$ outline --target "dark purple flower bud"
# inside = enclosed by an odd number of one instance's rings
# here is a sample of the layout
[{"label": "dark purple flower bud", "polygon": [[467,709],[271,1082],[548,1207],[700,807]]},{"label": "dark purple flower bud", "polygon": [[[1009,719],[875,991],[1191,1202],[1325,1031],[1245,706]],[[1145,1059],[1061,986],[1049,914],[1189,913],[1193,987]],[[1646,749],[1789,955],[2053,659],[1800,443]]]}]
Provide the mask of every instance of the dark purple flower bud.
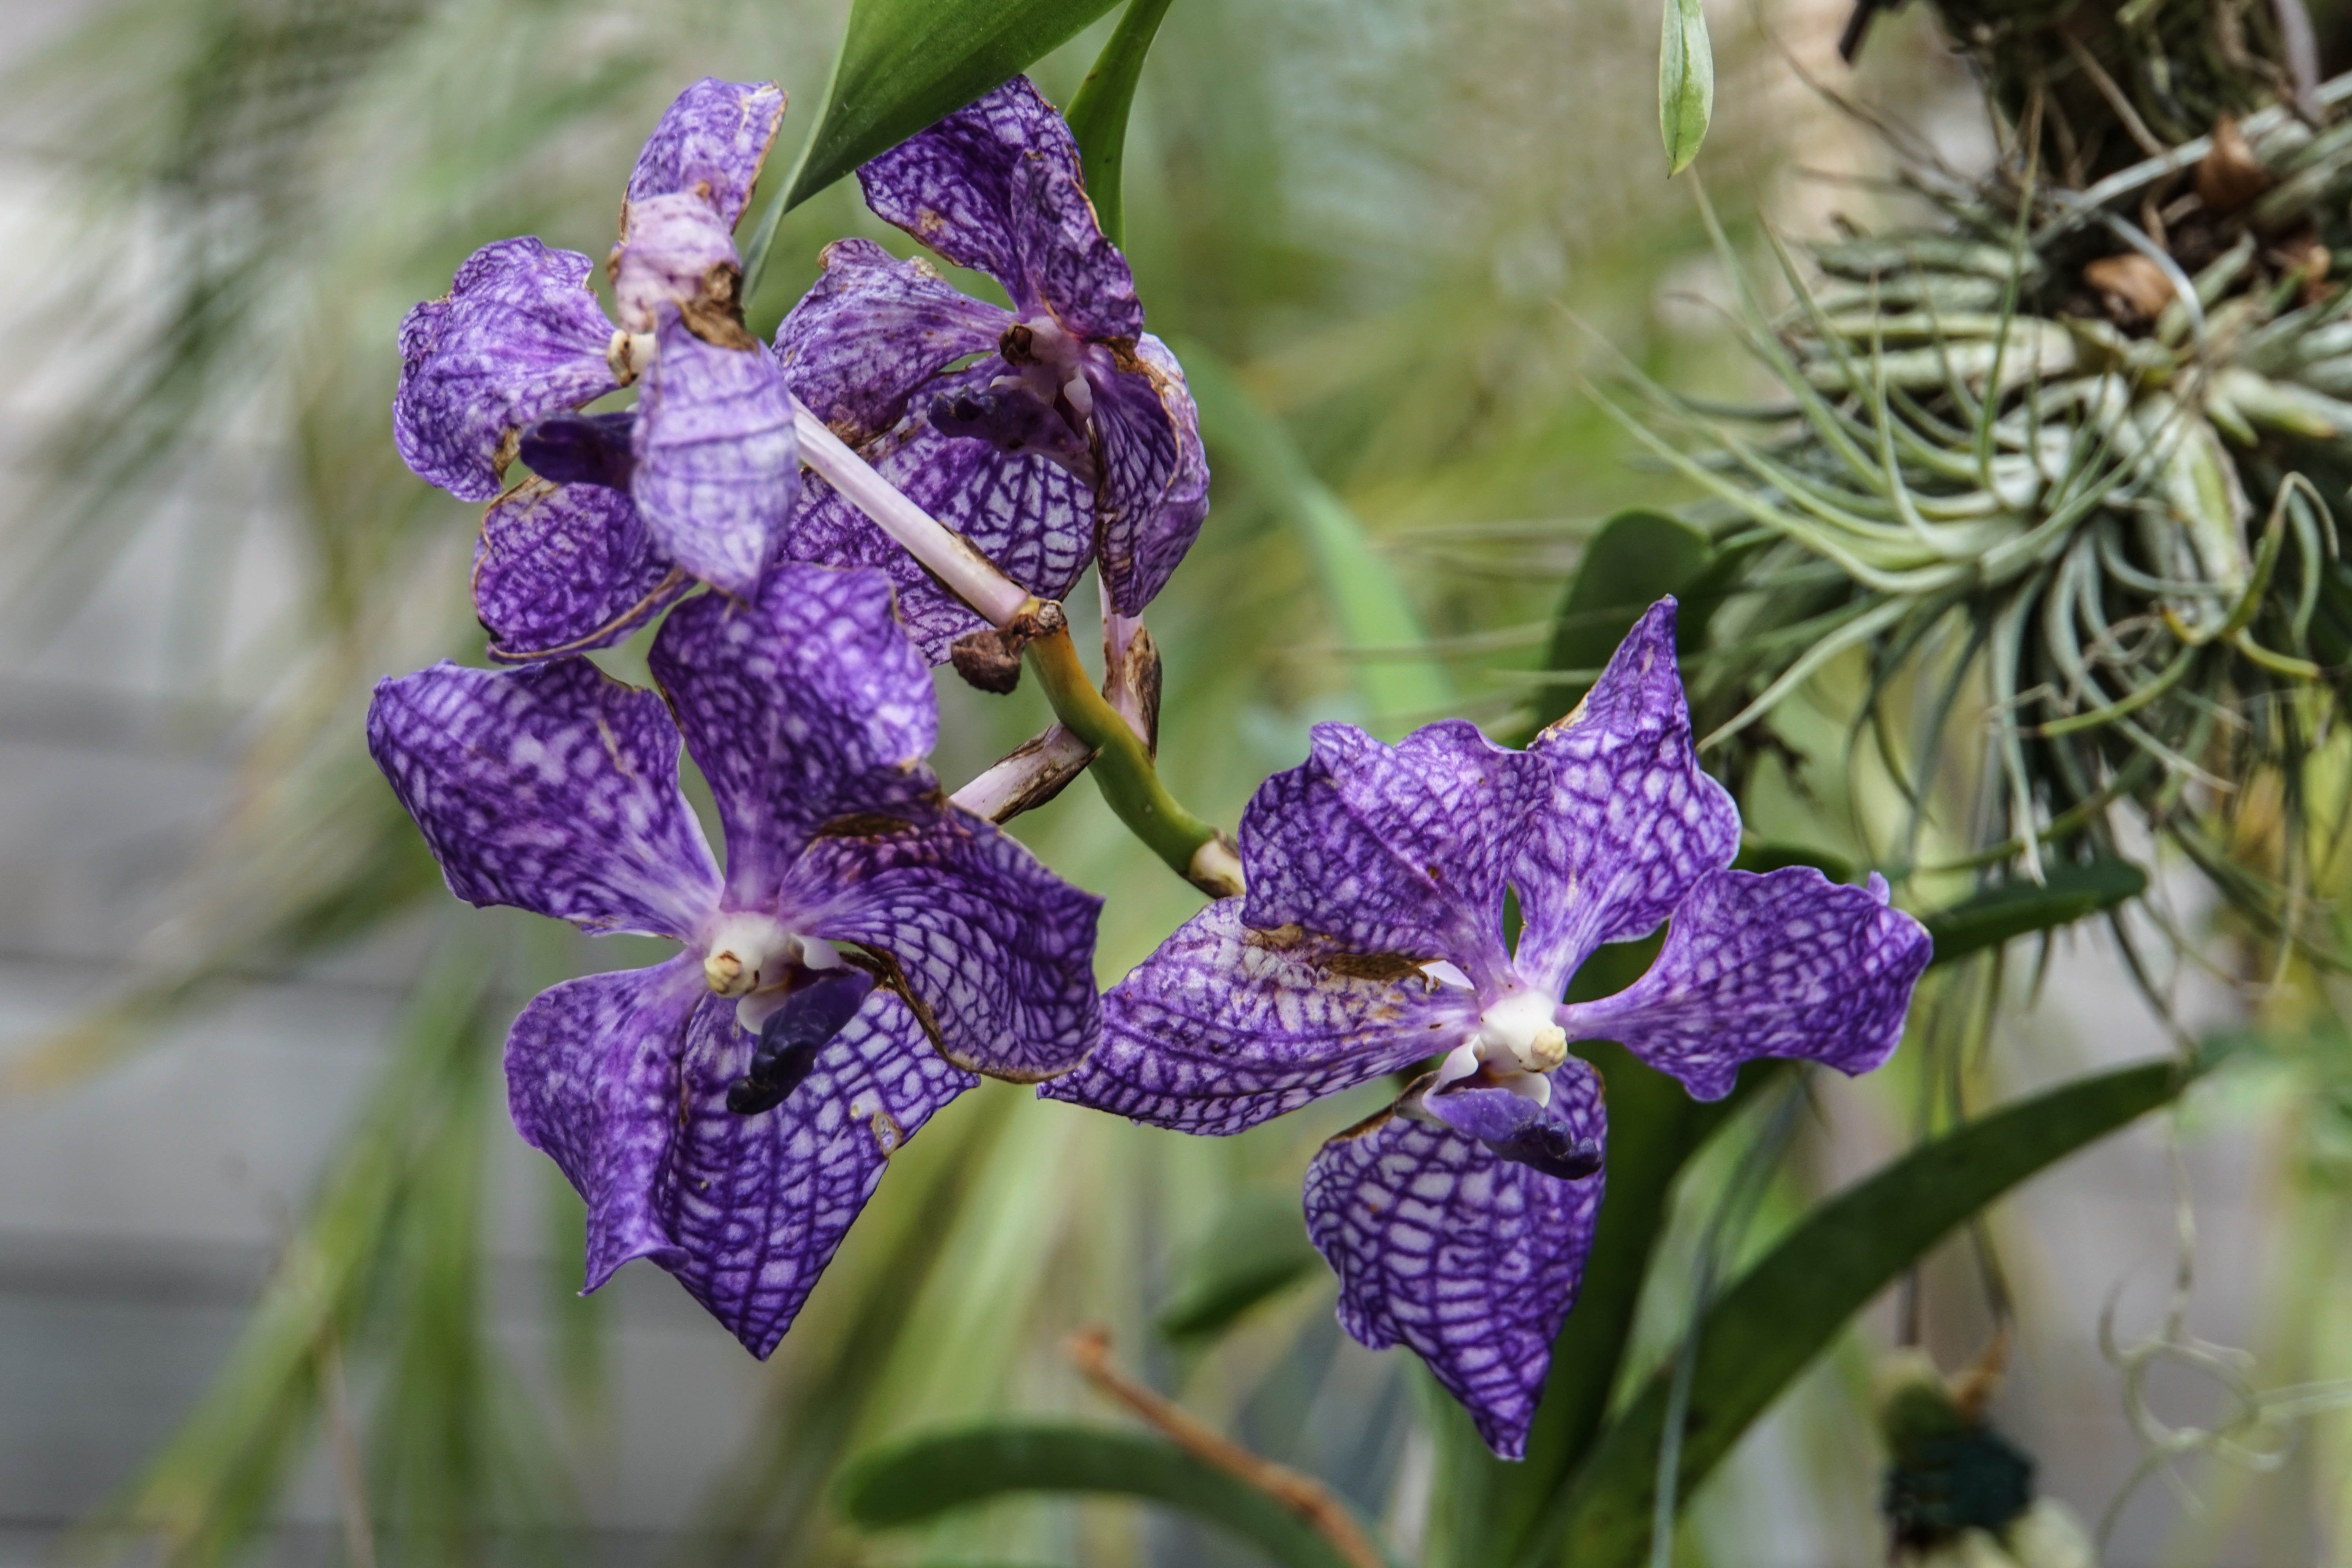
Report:
[{"label": "dark purple flower bud", "polygon": [[727,1110],[740,1115],[756,1114],[782,1103],[814,1071],[820,1050],[845,1027],[875,986],[874,977],[859,968],[843,968],[814,976],[796,985],[761,1026],[758,1045],[745,1077],[730,1085],[726,1099]]},{"label": "dark purple flower bud", "polygon": [[523,429],[518,455],[538,475],[558,484],[583,483],[626,490],[636,464],[632,444],[636,415],[634,409],[599,415],[562,414],[541,419]]}]

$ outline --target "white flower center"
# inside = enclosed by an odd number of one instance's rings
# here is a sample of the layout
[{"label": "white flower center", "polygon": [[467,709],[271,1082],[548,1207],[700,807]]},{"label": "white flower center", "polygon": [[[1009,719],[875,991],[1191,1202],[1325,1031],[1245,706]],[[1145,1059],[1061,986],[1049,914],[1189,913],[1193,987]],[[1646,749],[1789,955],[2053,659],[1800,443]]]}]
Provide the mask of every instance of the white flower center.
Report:
[{"label": "white flower center", "polygon": [[707,942],[703,973],[711,991],[719,996],[740,997],[782,981],[795,961],[815,969],[838,966],[841,959],[829,944],[799,937],[773,916],[750,911],[726,911],[716,918]]},{"label": "white flower center", "polygon": [[1556,1006],[1550,999],[1538,992],[1521,990],[1503,998],[1483,1011],[1477,1041],[1481,1059],[1507,1063],[1523,1072],[1542,1073],[1559,1067],[1566,1059],[1568,1040],[1564,1030],[1555,1019]]}]

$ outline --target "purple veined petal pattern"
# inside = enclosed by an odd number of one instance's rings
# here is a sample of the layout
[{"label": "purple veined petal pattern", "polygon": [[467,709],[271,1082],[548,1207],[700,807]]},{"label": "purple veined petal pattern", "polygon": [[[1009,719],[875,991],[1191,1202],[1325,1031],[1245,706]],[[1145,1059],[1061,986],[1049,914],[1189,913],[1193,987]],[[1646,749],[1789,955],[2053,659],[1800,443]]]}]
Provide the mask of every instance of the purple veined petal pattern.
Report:
[{"label": "purple veined petal pattern", "polygon": [[487,500],[498,494],[517,431],[535,419],[589,402],[616,386],[605,358],[614,330],[587,283],[593,264],[586,255],[551,249],[536,238],[521,237],[485,245],[460,267],[448,295],[414,306],[399,329],[403,369],[394,405],[394,438],[403,458],[416,475],[467,500]]},{"label": "purple veined petal pattern", "polygon": [[534,478],[514,488],[488,508],[475,554],[471,584],[477,614],[490,636],[489,657],[505,663],[529,662],[611,645],[624,639],[694,586],[694,578],[656,552],[628,493],[594,484],[554,485]]},{"label": "purple veined petal pattern", "polygon": [[1503,984],[1502,927],[1506,870],[1544,782],[1536,758],[1493,744],[1465,721],[1445,721],[1423,728],[1392,749],[1350,725],[1316,725],[1308,761],[1264,783],[1243,815],[1241,844],[1248,881],[1244,921],[1260,930],[1295,923],[1365,954],[1399,953],[1418,961],[1447,959],[1488,990]]},{"label": "purple veined petal pattern", "polygon": [[1675,911],[1660,956],[1642,979],[1616,995],[1566,1007],[1561,1020],[1570,1038],[1614,1038],[1649,1065],[1679,1078],[1696,1098],[1712,1100],[1730,1092],[1740,1063],[1765,1056],[1822,1061],[1851,1075],[1868,1071],[1885,1062],[1900,1040],[1912,991],[1931,954],[1932,942],[1919,921],[1888,906],[1886,883],[1874,872],[1867,889],[1835,884],[1811,867],[1793,867],[1765,874],[1719,870],[1700,882]]},{"label": "purple veined petal pattern", "polygon": [[1136,615],[1161,590],[1198,536],[1209,508],[1209,475],[1194,404],[1176,359],[1157,338],[1146,333],[1136,343],[1133,358],[1140,369],[1093,376],[1094,423],[1102,456],[1101,571],[1116,608]]},{"label": "purple veined petal pattern", "polygon": [[959,1067],[1011,1081],[1033,1082],[1070,1070],[1099,1037],[1100,1009],[1092,967],[1099,899],[1057,879],[1017,841],[981,818],[942,804],[923,823],[826,835],[811,846],[788,879],[782,901],[785,923],[825,938],[855,942],[891,958],[909,996],[936,1032],[935,1045]]},{"label": "purple veined petal pattern", "polygon": [[1551,780],[1549,806],[1535,813],[1513,878],[1525,920],[1516,966],[1530,985],[1558,997],[1579,965],[1602,942],[1643,937],[1657,928],[1699,879],[1728,865],[1738,848],[1739,819],[1729,792],[1698,767],[1675,652],[1675,602],[1666,598],[1652,607],[1624,639],[1583,704],[1539,735],[1528,752],[1549,765]]},{"label": "purple veined petal pattern", "polygon": [[942,280],[926,261],[899,261],[869,239],[845,238],[827,246],[822,256],[824,273],[777,329],[775,353],[790,389],[851,447],[863,447],[895,427],[906,415],[909,396],[959,358],[991,352],[1015,318],[1001,309],[961,293]]},{"label": "purple veined petal pattern", "polygon": [[588,1289],[598,1288],[625,1262],[648,1257],[670,1272],[757,1356],[772,1352],[881,1176],[888,1157],[940,1107],[977,1081],[930,1051],[913,1016],[896,997],[877,993],[824,1049],[810,1075],[781,1106],[746,1117],[725,1110],[726,1087],[742,1072],[757,1042],[736,1023],[734,1004],[708,995],[695,959],[688,954],[656,969],[587,976],[543,993],[516,1022],[506,1050],[510,1107],[522,1136],[554,1158],[589,1205]]},{"label": "purple veined petal pattern", "polygon": [[747,1116],[726,1110],[727,1087],[746,1071],[756,1040],[736,1024],[731,1005],[710,1004],[697,1016],[668,1118],[678,1130],[661,1200],[667,1226],[685,1256],[671,1270],[692,1294],[754,1354],[764,1359],[774,1349],[882,1176],[888,1159],[938,1110],[978,1080],[937,1056],[903,1001],[877,990],[852,1021],[821,1050],[812,1073],[780,1106]]},{"label": "purple veined petal pattern", "polygon": [[917,561],[820,477],[804,473],[803,500],[775,553],[779,559],[846,569],[872,569],[886,574],[896,591],[898,614],[908,634],[926,664],[947,663],[953,641],[989,624],[940,587]]},{"label": "purple veined petal pattern", "polygon": [[936,698],[929,674],[894,617],[890,585],[879,573],[788,564],[771,569],[751,605],[706,595],[677,608],[657,633],[649,659],[694,757],[713,792],[727,838],[729,899],[739,909],[772,908],[787,868],[824,825],[845,817],[927,820],[938,810],[939,786],[924,760],[937,739]]},{"label": "purple veined petal pattern", "polygon": [[1197,1134],[1229,1134],[1454,1047],[1478,1030],[1478,1005],[1469,994],[1399,965],[1375,963],[1297,928],[1261,931],[1243,924],[1240,899],[1219,900],[1191,919],[1104,997],[1103,1040],[1076,1071],[1041,1087],[1041,1095]]},{"label": "purple veined petal pattern", "polygon": [[701,830],[677,787],[678,731],[659,694],[615,682],[584,659],[566,658],[505,671],[475,670],[447,662],[378,684],[366,721],[370,751],[439,861],[452,893],[475,905],[507,904],[566,920],[593,931],[626,931],[688,940],[716,904],[720,879]]},{"label": "purple veined petal pattern", "polygon": [[1025,316],[1046,305],[1070,332],[1093,340],[1137,336],[1143,320],[1126,261],[1104,237],[1084,192],[1076,147],[1060,116],[1025,77],[1019,77],[861,167],[858,174],[871,209],[955,263],[987,272],[1004,287],[1018,311]]},{"label": "purple veined petal pattern", "polygon": [[1385,1112],[1328,1142],[1308,1167],[1305,1200],[1310,1237],[1340,1278],[1339,1321],[1351,1336],[1375,1350],[1402,1343],[1421,1357],[1442,1384],[1465,1405],[1488,1446],[1503,1458],[1520,1458],[1548,1370],[1552,1343],[1576,1297],[1601,1200],[1602,1178],[1564,1181],[1500,1159],[1479,1143],[1444,1128]]},{"label": "purple veined petal pattern", "polygon": [[686,89],[670,106],[645,144],[625,193],[627,203],[675,193],[693,192],[710,203],[730,228],[740,220],[786,109],[786,95],[774,82],[730,82],[707,77]]},{"label": "purple veined petal pattern", "polygon": [[792,512],[798,485],[798,446],[790,398],[770,355],[761,348],[729,349],[706,342],[688,330],[677,311],[665,308],[654,362],[644,377],[635,438],[634,498],[657,549],[697,576],[738,597],[749,597]]},{"label": "purple veined petal pattern", "polygon": [[654,968],[593,974],[558,984],[536,997],[511,1026],[505,1051],[510,1115],[523,1140],[553,1158],[588,1207],[585,1289],[594,1290],[625,1262],[646,1256],[673,1269],[687,1258],[663,1222],[658,1197],[679,1102],[679,1068],[690,1023],[699,1011],[715,1010],[697,957],[689,952]]},{"label": "purple veined petal pattern", "polygon": [[[1063,599],[1083,574],[1094,550],[1093,498],[1088,487],[1043,456],[1003,453],[983,441],[947,437],[925,424],[910,424],[885,437],[865,454],[882,476],[930,514],[968,538],[1011,579],[1043,598]],[[986,626],[838,495],[825,490],[800,510],[782,548],[786,558],[840,565],[880,564],[898,587],[900,613],[928,661],[944,663],[954,639]],[[969,379],[986,383],[992,359],[939,382],[941,392],[951,392]]]}]

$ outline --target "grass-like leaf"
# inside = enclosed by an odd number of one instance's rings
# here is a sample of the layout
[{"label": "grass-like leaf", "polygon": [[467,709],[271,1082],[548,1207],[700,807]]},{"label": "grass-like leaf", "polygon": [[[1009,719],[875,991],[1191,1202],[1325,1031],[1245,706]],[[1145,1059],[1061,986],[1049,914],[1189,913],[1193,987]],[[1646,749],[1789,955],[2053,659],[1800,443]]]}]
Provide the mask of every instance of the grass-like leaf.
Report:
[{"label": "grass-like leaf", "polygon": [[1068,108],[1066,120],[1080,148],[1085,185],[1105,235],[1115,244],[1124,244],[1122,183],[1127,127],[1141,67],[1171,0],[1130,0],[1125,13]]},{"label": "grass-like leaf", "polygon": [[1168,1504],[1221,1527],[1288,1568],[1351,1568],[1334,1544],[1285,1503],[1172,1444],[1113,1428],[1076,1423],[1021,1420],[986,1422],[940,1433],[919,1435],[868,1452],[845,1468],[835,1485],[835,1500],[845,1516],[864,1528],[882,1528],[917,1523],[948,1510],[1013,1494],[1045,1491],[1120,1495]]},{"label": "grass-like leaf", "polygon": [[1110,9],[1114,0],[856,0],[823,112],[785,192],[783,206],[796,205],[871,158],[1011,79]]},{"label": "grass-like leaf", "polygon": [[1664,0],[1659,64],[1659,123],[1671,174],[1679,174],[1696,157],[1712,119],[1715,69],[1702,0]]},{"label": "grass-like leaf", "polygon": [[2030,932],[2054,929],[2113,908],[2146,891],[2147,873],[2126,860],[2104,857],[2088,862],[2053,862],[2046,866],[2042,883],[2019,879],[1981,892],[1924,920],[1935,943],[1932,963],[1939,965]]}]

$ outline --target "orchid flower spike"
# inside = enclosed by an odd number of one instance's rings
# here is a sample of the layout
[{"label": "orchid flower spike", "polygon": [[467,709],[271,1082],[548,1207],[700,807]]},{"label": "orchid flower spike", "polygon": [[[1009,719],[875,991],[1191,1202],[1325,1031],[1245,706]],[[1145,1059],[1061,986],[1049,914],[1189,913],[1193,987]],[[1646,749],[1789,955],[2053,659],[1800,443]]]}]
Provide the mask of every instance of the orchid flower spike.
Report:
[{"label": "orchid flower spike", "polygon": [[[699,581],[748,598],[794,507],[800,471],[793,408],[771,356],[742,324],[740,261],[731,237],[784,112],[784,95],[772,84],[701,80],[676,100],[646,144],[625,191],[619,242],[607,263],[620,322],[608,321],[589,286],[591,258],[525,237],[486,245],[460,267],[449,294],[413,308],[400,329],[404,368],[394,405],[394,442],[414,472],[464,500],[490,500],[476,556],[473,595],[495,658],[514,663],[610,645],[644,625]],[[632,382],[639,391],[635,408],[600,416],[574,412]],[[500,492],[509,465],[519,456],[538,476]]]},{"label": "orchid flower spike", "polygon": [[[1207,511],[1208,472],[1193,403],[1173,354],[1146,331],[1127,260],[1103,234],[1083,189],[1077,149],[1062,118],[1025,78],[1017,78],[859,170],[870,208],[951,262],[993,277],[1013,302],[1009,310],[960,293],[925,260],[898,261],[872,241],[845,238],[825,249],[824,276],[779,328],[774,348],[791,389],[825,425],[926,511],[965,536],[1013,581],[1042,599],[1060,600],[1096,559],[1112,610],[1133,617],[1160,592],[1193,541]],[[880,565],[891,573],[919,645],[938,664],[956,639],[987,624],[946,592],[833,488],[813,480],[811,500],[795,518],[784,550],[793,559]]]},{"label": "orchid flower spike", "polygon": [[[1729,869],[1741,829],[1729,793],[1698,768],[1675,658],[1671,598],[1637,623],[1583,704],[1520,752],[1497,746],[1459,720],[1427,726],[1391,749],[1348,725],[1318,725],[1307,762],[1265,782],[1240,829],[1248,892],[1204,909],[1107,995],[1102,1044],[1075,1073],[1041,1087],[1040,1094],[1192,1132],[1228,1133],[1421,1062],[1433,1061],[1392,1106],[1328,1142],[1309,1167],[1305,1202],[1311,1237],[1340,1277],[1339,1321],[1364,1344],[1413,1349],[1503,1458],[1521,1456],[1558,1332],[1574,1300],[1601,1200],[1605,1125],[1600,1078],[1570,1049],[1578,1040],[1615,1040],[1705,1100],[1728,1093],[1740,1063],[1764,1056],[1817,1060],[1854,1074],[1877,1067],[1894,1049],[1931,943],[1918,921],[1890,907],[1885,881],[1845,887],[1801,866],[1759,875]],[[1648,936],[1664,922],[1668,933],[1651,969],[1627,990],[1595,1002],[1562,1003],[1570,977],[1601,944]],[[1505,943],[1506,890],[1516,890],[1524,921],[1515,950]]]},{"label": "orchid flower spike", "polygon": [[[931,678],[897,621],[882,574],[787,564],[772,571],[750,604],[705,594],[669,616],[650,650],[658,692],[625,686],[573,657],[501,672],[444,664],[379,685],[367,721],[371,750],[462,900],[546,913],[594,932],[633,932],[677,941],[684,951],[656,967],[587,975],[542,993],[516,1021],[506,1046],[510,1109],[523,1138],[553,1157],[589,1205],[588,1289],[637,1257],[663,1266],[757,1355],[776,1345],[898,1146],[981,1074],[1027,1083],[1069,1068],[1097,1037],[1099,1010],[1090,969],[1099,900],[1063,883],[996,827],[949,804],[925,761],[938,729]],[[729,857],[723,877],[677,783],[681,737],[714,795]]]}]

